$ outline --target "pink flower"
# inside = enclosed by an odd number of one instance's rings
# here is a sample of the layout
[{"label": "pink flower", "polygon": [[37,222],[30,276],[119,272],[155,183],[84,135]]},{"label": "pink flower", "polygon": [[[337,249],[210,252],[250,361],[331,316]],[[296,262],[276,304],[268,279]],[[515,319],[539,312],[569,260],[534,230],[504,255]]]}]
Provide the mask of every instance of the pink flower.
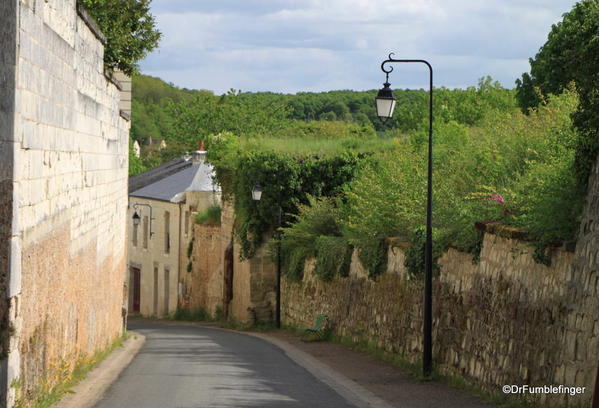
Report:
[{"label": "pink flower", "polygon": [[505,200],[500,194],[496,193],[495,194],[493,197],[486,197],[482,199],[487,200],[492,200],[497,202],[501,204],[505,203]]}]

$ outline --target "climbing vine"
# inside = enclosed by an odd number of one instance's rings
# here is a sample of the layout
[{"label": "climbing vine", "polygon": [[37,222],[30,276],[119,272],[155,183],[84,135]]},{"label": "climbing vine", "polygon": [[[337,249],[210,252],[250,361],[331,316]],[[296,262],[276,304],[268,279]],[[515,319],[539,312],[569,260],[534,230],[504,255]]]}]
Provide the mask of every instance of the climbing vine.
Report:
[{"label": "climbing vine", "polygon": [[[242,259],[251,258],[266,236],[276,229],[278,222],[279,205],[282,213],[281,226],[288,226],[301,204],[308,204],[308,195],[329,197],[337,195],[342,191],[342,187],[352,179],[368,155],[346,151],[333,156],[302,156],[265,151],[235,151],[226,155],[228,160],[216,159],[217,178],[223,187],[225,195],[233,200],[236,215],[235,224],[235,236],[240,246],[240,255]],[[251,193],[252,188],[259,183],[263,190],[260,202],[253,200]]]}]

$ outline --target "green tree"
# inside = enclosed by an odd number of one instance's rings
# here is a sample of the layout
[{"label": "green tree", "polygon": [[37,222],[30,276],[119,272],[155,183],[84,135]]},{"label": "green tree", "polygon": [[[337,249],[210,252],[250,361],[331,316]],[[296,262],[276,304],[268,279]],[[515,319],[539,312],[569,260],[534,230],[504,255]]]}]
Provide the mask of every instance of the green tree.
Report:
[{"label": "green tree", "polygon": [[577,148],[575,165],[581,184],[586,183],[590,169],[596,158],[598,146],[599,110],[599,2],[595,0],[584,0],[577,3],[570,12],[564,14],[562,21],[552,26],[547,41],[541,48],[534,58],[530,59],[531,72],[523,74],[522,79],[517,80],[517,96],[521,107],[525,112],[532,107],[536,107],[550,94],[559,94],[568,87],[570,82],[574,82],[580,98],[579,108],[573,115],[574,124],[580,134]]},{"label": "green tree", "polygon": [[136,63],[157,47],[162,34],[156,28],[155,18],[150,13],[150,0],[77,0],[84,7],[95,20],[107,39],[104,55],[105,65],[110,68],[118,68],[129,76],[139,71]]}]

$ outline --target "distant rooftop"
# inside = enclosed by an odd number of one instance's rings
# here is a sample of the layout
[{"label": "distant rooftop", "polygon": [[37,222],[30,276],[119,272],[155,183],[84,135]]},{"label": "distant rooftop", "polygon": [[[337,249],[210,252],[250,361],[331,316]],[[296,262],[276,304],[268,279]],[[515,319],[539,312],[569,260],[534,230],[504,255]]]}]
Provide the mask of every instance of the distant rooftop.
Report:
[{"label": "distant rooftop", "polygon": [[180,157],[178,157],[168,162],[132,177],[129,178],[129,185],[128,192],[130,193],[140,189],[150,184],[154,183],[182,170],[192,166],[193,162],[190,160],[187,161]]},{"label": "distant rooftop", "polygon": [[[195,162],[191,160],[187,161],[179,159],[186,164],[168,162],[173,164],[168,169],[179,169],[164,176],[167,170],[163,169],[155,174],[152,182],[146,184],[130,193],[131,196],[154,199],[163,201],[178,202],[182,199],[182,194],[188,191],[220,191],[220,186],[214,182],[214,169],[210,164]],[[160,166],[138,176],[144,176],[153,171],[159,170]],[[150,177],[145,176],[146,182]],[[131,189],[131,177],[130,182],[130,192]]]}]

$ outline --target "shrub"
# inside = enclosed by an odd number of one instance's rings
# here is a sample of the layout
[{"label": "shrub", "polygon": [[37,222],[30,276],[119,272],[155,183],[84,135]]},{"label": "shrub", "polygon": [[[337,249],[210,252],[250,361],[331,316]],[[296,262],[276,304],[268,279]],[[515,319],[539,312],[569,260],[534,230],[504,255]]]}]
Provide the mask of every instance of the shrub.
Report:
[{"label": "shrub", "polygon": [[288,227],[282,229],[281,245],[282,259],[282,269],[285,274],[293,279],[301,279],[305,262],[308,258],[317,257],[315,273],[324,280],[329,280],[342,271],[340,260],[343,260],[348,250],[347,240],[341,236],[341,231],[339,223],[341,214],[333,198],[308,196],[308,204],[299,206],[299,214],[293,217],[295,221]]},{"label": "shrub", "polygon": [[221,207],[217,205],[213,205],[202,211],[197,214],[194,221],[198,224],[207,225],[220,225],[221,221]]},{"label": "shrub", "polygon": [[172,320],[183,321],[211,321],[212,319],[209,313],[204,308],[200,307],[193,309],[178,307],[172,317]]}]

